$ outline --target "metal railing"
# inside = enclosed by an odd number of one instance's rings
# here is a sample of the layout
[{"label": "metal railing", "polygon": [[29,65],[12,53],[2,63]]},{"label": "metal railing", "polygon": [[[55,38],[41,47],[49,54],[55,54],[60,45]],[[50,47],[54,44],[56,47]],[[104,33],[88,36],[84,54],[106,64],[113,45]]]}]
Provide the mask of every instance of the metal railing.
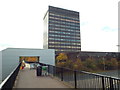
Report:
[{"label": "metal railing", "polygon": [[20,62],[19,64],[9,75],[0,85],[0,90],[6,90],[7,89],[12,90],[13,86],[19,71],[21,64]]},{"label": "metal railing", "polygon": [[98,74],[89,72],[81,71],[72,70],[67,68],[63,68],[50,65],[48,65],[48,73],[60,79],[62,80],[60,81],[64,81],[66,82],[75,88],[87,88],[107,90],[119,90],[120,88],[120,78],[113,77],[105,75]]},{"label": "metal railing", "polygon": [[[79,71],[66,68],[58,67],[50,65],[47,65],[48,66],[48,70],[47,68],[49,74],[54,76],[58,78],[62,81],[67,82],[67,83],[75,88],[84,88],[88,89],[87,88],[107,90],[119,90],[120,88],[120,78],[112,77],[105,75],[104,75],[93,73],[88,72],[84,71]],[[17,76],[21,65],[21,62],[11,73],[0,85],[0,89],[12,89]],[[44,64],[45,65],[46,67],[46,64]]]}]

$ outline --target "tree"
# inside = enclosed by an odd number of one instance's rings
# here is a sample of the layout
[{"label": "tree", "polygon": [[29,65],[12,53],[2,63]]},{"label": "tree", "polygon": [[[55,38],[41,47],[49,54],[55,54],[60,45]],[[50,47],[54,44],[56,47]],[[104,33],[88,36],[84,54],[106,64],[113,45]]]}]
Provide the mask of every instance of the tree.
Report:
[{"label": "tree", "polygon": [[64,53],[59,53],[59,54],[56,58],[56,65],[58,66],[65,67],[66,62],[68,58],[66,54]]},{"label": "tree", "polygon": [[83,68],[83,63],[82,62],[78,57],[75,62],[73,64],[73,69],[78,70],[82,70]]},{"label": "tree", "polygon": [[68,58],[66,54],[64,53],[59,53],[59,55],[55,58],[58,60],[67,60]]},{"label": "tree", "polygon": [[118,69],[118,63],[116,58],[111,58],[111,60],[107,60],[105,63],[106,67],[106,69],[110,70],[114,69]]},{"label": "tree", "polygon": [[113,69],[118,69],[118,62],[116,58],[111,58],[112,66]]},{"label": "tree", "polygon": [[97,65],[98,69],[103,70],[105,70],[105,63],[106,59],[104,58],[105,57],[101,58],[96,61],[97,63]]},{"label": "tree", "polygon": [[68,68],[73,69],[73,61],[71,60],[66,60],[65,66]]},{"label": "tree", "polygon": [[77,64],[73,64],[73,68],[74,70],[78,70],[78,65]]},{"label": "tree", "polygon": [[94,58],[88,57],[90,58],[87,58],[84,62],[84,64],[88,71],[91,70],[96,70],[97,68],[96,62],[95,62]]}]

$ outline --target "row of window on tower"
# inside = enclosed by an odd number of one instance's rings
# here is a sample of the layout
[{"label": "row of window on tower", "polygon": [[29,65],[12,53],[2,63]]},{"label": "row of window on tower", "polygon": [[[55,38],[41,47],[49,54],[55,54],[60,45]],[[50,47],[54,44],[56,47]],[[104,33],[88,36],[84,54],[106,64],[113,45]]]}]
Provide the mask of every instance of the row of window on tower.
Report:
[{"label": "row of window on tower", "polygon": [[49,44],[58,44],[71,45],[80,45],[80,43],[75,43],[65,42],[61,42],[57,41],[59,42],[55,41],[50,41]]},{"label": "row of window on tower", "polygon": [[50,19],[61,20],[62,21],[66,21],[71,22],[78,23],[80,22],[75,20],[65,19],[60,17],[56,17],[52,16],[54,17],[49,16]]},{"label": "row of window on tower", "polygon": [[51,48],[52,47],[65,47],[63,48],[67,47],[65,48],[69,47],[73,48],[71,47],[76,48],[74,47],[78,48],[82,45],[72,45],[60,44],[49,44]]},{"label": "row of window on tower", "polygon": [[50,45],[49,46],[49,47],[53,47],[60,48],[80,48],[80,46],[60,46],[62,45],[58,46],[54,45],[56,46]]},{"label": "row of window on tower", "polygon": [[79,40],[74,39],[70,39],[64,38],[65,39],[61,38],[51,38],[50,36],[49,40],[54,40],[65,41],[69,41],[80,42],[80,38]]},{"label": "row of window on tower", "polygon": [[49,23],[62,24],[74,26],[78,26],[79,28],[80,24],[79,23],[71,22],[59,20],[53,19],[49,19]]},{"label": "row of window on tower", "polygon": [[79,52],[80,50],[81,49],[76,50],[72,49],[55,49],[55,51],[60,51],[67,52],[65,51],[69,52],[73,51],[74,52]]},{"label": "row of window on tower", "polygon": [[67,38],[76,39],[80,39],[79,35],[77,38],[77,36],[73,36],[63,35],[51,34],[49,34],[49,37],[53,37],[58,38],[56,37],[63,38]]},{"label": "row of window on tower", "polygon": [[56,31],[49,31],[52,35],[52,33],[55,34],[55,33],[68,35],[70,34],[71,35],[76,35],[74,36],[79,35],[79,33],[73,32],[68,32]]},{"label": "row of window on tower", "polygon": [[57,30],[62,31],[67,31],[76,32],[80,33],[80,30],[78,29],[71,29],[67,28],[55,27],[49,27],[49,30],[52,30],[50,31],[54,30],[59,31]]},{"label": "row of window on tower", "polygon": [[49,13],[49,16],[56,17],[54,16],[66,19],[77,20],[78,22],[79,18],[78,17],[74,18],[76,17],[71,17],[60,14],[54,13]]},{"label": "row of window on tower", "polygon": [[63,25],[59,24],[55,24],[49,23],[49,27],[57,27],[66,28],[75,29],[79,29],[79,27],[73,26]]}]

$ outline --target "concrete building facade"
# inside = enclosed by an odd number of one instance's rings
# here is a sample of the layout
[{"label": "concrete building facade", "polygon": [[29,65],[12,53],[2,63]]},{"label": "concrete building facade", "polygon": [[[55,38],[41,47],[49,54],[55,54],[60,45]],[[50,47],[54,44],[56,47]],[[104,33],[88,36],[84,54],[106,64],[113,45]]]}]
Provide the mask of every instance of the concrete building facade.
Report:
[{"label": "concrete building facade", "polygon": [[47,12],[44,17],[44,31],[43,40],[44,38],[43,47],[46,49],[55,49],[55,51],[60,52],[77,52],[81,51],[81,47],[80,32],[80,23],[79,12],[65,9],[51,6],[49,6],[49,8]]}]

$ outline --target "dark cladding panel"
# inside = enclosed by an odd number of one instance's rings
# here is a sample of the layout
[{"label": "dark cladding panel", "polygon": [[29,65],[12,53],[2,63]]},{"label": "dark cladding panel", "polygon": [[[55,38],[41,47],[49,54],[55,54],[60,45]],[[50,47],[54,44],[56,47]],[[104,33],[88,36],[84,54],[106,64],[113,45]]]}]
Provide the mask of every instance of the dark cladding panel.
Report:
[{"label": "dark cladding panel", "polygon": [[56,7],[50,6],[49,7],[49,12],[54,13],[60,14],[63,15],[72,17],[76,17],[79,18],[79,12],[68,10]]}]

